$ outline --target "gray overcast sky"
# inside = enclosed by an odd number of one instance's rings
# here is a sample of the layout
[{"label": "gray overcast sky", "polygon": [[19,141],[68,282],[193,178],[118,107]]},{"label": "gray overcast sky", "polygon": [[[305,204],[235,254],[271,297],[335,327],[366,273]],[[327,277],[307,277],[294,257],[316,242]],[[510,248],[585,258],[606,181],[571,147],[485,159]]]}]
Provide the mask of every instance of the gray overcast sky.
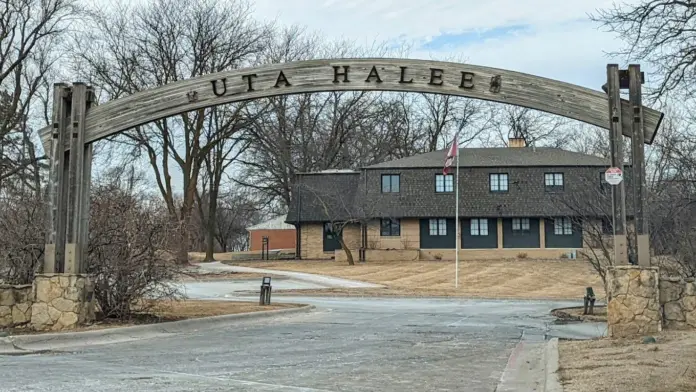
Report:
[{"label": "gray overcast sky", "polygon": [[[509,69],[543,76],[597,89],[606,81],[606,63],[618,60],[608,58],[605,53],[619,48],[622,44],[611,34],[600,31],[596,23],[589,21],[588,14],[599,8],[609,8],[613,1],[601,0],[444,0],[435,1],[419,0],[255,0],[255,14],[261,19],[277,19],[280,23],[306,25],[309,29],[321,31],[326,37],[343,38],[369,43],[374,41],[407,42],[414,44],[410,58],[439,59],[458,58],[472,64]],[[621,0],[628,3],[636,1]]]},{"label": "gray overcast sky", "polygon": [[[408,44],[412,49],[407,57],[420,59],[459,60],[474,64],[509,69],[560,80],[598,90],[606,79],[606,64],[612,62],[623,64],[622,59],[609,58],[606,53],[620,48],[623,44],[610,33],[602,32],[597,24],[589,20],[588,14],[612,5],[612,0],[440,0],[436,2],[421,0],[255,0],[253,4],[255,17],[261,20],[275,20],[281,25],[299,24],[328,38],[353,40],[358,44],[387,41],[395,45]],[[179,173],[172,173],[176,183],[180,177]],[[143,170],[151,170],[144,161]],[[106,0],[93,0],[98,4]],[[141,2],[148,0],[131,0]]]}]

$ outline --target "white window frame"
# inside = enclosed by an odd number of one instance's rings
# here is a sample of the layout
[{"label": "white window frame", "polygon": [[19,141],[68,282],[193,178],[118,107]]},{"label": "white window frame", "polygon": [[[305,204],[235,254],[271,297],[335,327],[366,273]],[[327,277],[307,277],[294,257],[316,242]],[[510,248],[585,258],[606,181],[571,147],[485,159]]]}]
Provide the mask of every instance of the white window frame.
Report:
[{"label": "white window frame", "polygon": [[447,223],[446,219],[438,218],[429,219],[429,236],[447,236]]},{"label": "white window frame", "polygon": [[449,193],[454,192],[454,176],[450,174],[446,175],[442,174],[436,174],[435,181],[435,193]]},{"label": "white window frame", "polygon": [[492,192],[507,192],[509,189],[509,177],[507,173],[489,173],[489,190]]},{"label": "white window frame", "polygon": [[573,234],[571,218],[567,217],[563,217],[561,218],[554,218],[554,235],[571,235]]},{"label": "white window frame", "polygon": [[488,223],[488,219],[482,219],[471,219],[470,224],[470,234],[473,236],[488,236],[489,234]]},{"label": "white window frame", "polygon": [[558,172],[550,172],[545,174],[545,187],[550,188],[564,188],[564,173]]},{"label": "white window frame", "polygon": [[512,221],[512,230],[515,231],[530,231],[530,219],[528,218],[513,218]]}]

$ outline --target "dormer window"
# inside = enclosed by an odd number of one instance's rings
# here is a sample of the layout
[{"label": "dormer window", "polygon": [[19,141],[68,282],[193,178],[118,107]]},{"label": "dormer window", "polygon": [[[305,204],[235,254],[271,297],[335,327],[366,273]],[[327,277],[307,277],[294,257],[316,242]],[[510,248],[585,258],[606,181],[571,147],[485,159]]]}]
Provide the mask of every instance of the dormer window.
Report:
[{"label": "dormer window", "polygon": [[564,186],[564,173],[545,173],[545,187],[546,191],[556,191],[563,190]]},{"label": "dormer window", "polygon": [[508,192],[508,173],[491,173],[489,176],[489,184],[491,192]]},{"label": "dormer window", "polygon": [[382,193],[400,193],[400,175],[396,174],[383,174],[381,178],[382,182]]},{"label": "dormer window", "polygon": [[436,193],[450,193],[454,191],[454,182],[453,175],[449,175],[437,174],[435,178],[435,189]]}]

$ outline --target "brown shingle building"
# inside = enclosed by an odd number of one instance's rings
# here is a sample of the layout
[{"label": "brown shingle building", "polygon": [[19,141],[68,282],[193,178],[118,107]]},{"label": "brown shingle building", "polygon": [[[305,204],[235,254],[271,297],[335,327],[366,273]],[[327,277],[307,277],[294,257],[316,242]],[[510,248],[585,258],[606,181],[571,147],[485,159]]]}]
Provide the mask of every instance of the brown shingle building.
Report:
[{"label": "brown shingle building", "polygon": [[[286,222],[296,225],[301,239],[297,248],[302,258],[312,259],[345,257],[336,236],[340,234],[350,250],[364,249],[367,260],[446,259],[454,258],[455,241],[460,241],[461,259],[501,258],[516,257],[524,252],[529,257],[557,258],[586,247],[583,237],[583,226],[589,222],[596,223],[611,215],[610,192],[603,182],[603,174],[609,164],[608,160],[599,157],[553,148],[526,147],[524,141],[513,139],[508,148],[460,148],[459,208],[460,234],[455,233],[455,180],[453,175],[443,175],[445,151],[437,151],[368,166],[356,171],[332,171],[299,175],[295,185],[295,197],[290,207]],[[335,233],[332,224],[346,225],[342,233]]]}]

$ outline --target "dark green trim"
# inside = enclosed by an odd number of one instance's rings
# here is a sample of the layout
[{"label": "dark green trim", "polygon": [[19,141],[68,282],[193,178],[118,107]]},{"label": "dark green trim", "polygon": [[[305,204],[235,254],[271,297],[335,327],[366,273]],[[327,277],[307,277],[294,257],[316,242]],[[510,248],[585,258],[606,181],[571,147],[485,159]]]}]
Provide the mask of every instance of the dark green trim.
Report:
[{"label": "dark green trim", "polygon": [[[455,219],[437,218],[420,219],[420,249],[454,249],[456,246],[456,228]],[[438,235],[432,236],[430,234],[430,227],[429,223],[430,219],[445,219],[446,223],[446,235],[442,236]]]},{"label": "dark green trim", "polygon": [[582,226],[571,220],[572,230],[572,234],[568,235],[555,235],[555,229],[554,218],[549,218],[545,220],[545,244],[546,248],[583,248]]},{"label": "dark green trim", "polygon": [[334,233],[329,233],[327,229],[328,223],[324,223],[323,228],[323,252],[332,252],[336,250],[340,250],[341,248],[340,242],[339,242],[337,237],[342,236],[342,232],[337,235]]},{"label": "dark green trim", "polygon": [[[462,236],[461,241],[462,249],[490,249],[497,248],[498,243],[497,228],[497,218],[465,218],[461,220],[461,234]],[[488,221],[488,235],[483,236],[481,235],[471,235],[471,219],[482,219]]]},{"label": "dark green trim", "polygon": [[513,218],[503,219],[503,248],[540,248],[539,218],[529,218],[529,231],[513,231],[512,226]]}]

